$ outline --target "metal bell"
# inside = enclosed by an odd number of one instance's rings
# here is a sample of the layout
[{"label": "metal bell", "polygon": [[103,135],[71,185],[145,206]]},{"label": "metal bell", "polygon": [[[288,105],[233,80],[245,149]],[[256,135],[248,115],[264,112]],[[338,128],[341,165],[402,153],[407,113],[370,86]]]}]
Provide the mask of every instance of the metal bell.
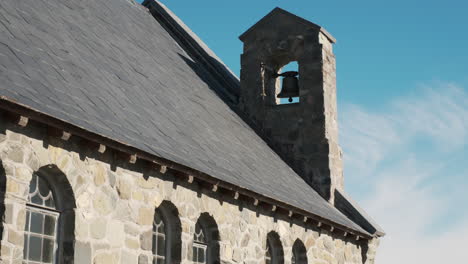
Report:
[{"label": "metal bell", "polygon": [[299,95],[299,90],[298,77],[297,79],[298,72],[294,71],[289,71],[281,74],[277,74],[275,75],[276,77],[280,76],[284,77],[283,79],[283,83],[281,92],[276,96],[279,98],[289,98],[288,102],[292,102],[292,97],[298,97]]}]

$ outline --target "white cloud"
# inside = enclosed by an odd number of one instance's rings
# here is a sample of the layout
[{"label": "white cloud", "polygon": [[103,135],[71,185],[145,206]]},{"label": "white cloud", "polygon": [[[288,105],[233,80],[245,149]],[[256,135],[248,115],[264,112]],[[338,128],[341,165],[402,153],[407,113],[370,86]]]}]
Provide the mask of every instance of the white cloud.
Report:
[{"label": "white cloud", "polygon": [[468,203],[466,192],[468,185],[467,139],[468,135],[468,92],[452,84],[438,84],[431,87],[426,86],[419,88],[415,94],[394,100],[377,112],[354,105],[346,105],[341,113],[341,141],[345,154],[345,175],[348,191],[359,199],[366,210],[383,227],[387,234],[382,240],[377,257],[376,264],[409,263],[439,264],[444,263],[466,263],[468,256],[468,210],[462,206]]},{"label": "white cloud", "polygon": [[349,105],[345,107],[341,120],[342,133],[341,138],[341,144],[346,152],[344,157],[346,164],[350,164],[361,172],[357,175],[364,175],[371,172],[371,170],[377,166],[377,163],[383,159],[387,152],[391,151],[392,146],[398,145],[400,141],[398,133],[394,124],[390,117],[384,114],[377,114],[368,112],[356,106]]},{"label": "white cloud", "polygon": [[453,84],[440,85],[435,88],[425,86],[423,89],[424,94],[420,97],[412,97],[404,98],[393,103],[394,107],[398,109],[394,118],[399,124],[401,128],[407,128],[409,133],[420,134],[430,136],[436,142],[446,150],[463,146],[466,142],[466,138],[468,134],[468,96],[467,92]]}]

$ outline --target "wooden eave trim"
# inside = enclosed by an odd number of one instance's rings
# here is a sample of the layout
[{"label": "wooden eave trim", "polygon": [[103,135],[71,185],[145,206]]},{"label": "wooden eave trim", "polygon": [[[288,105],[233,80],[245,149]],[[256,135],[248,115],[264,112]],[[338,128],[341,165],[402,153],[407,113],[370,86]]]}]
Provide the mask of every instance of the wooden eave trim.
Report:
[{"label": "wooden eave trim", "polygon": [[60,130],[69,132],[74,136],[82,138],[98,144],[102,144],[109,148],[122,152],[128,155],[135,155],[140,159],[155,163],[161,166],[175,170],[186,175],[195,177],[199,180],[239,194],[240,197],[244,196],[256,199],[260,202],[270,204],[276,208],[276,212],[280,209],[293,212],[296,215],[306,216],[308,219],[325,224],[329,226],[334,226],[334,230],[340,230],[347,233],[359,236],[366,239],[371,239],[376,235],[369,235],[336,223],[320,216],[290,205],[284,202],[267,197],[249,190],[224,181],[222,181],[207,174],[193,169],[186,166],[158,156],[150,154],[139,149],[131,146],[126,143],[111,139],[89,131],[81,127],[71,124],[67,122],[38,111],[8,98],[4,96],[0,96],[0,109],[15,113],[28,118],[37,122],[42,123]]}]

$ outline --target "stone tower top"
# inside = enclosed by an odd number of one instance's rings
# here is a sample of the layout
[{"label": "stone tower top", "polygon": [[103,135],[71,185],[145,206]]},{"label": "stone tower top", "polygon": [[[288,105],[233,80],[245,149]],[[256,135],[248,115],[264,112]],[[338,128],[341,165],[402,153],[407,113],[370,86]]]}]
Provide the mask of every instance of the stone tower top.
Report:
[{"label": "stone tower top", "polygon": [[[338,141],[335,59],[332,49],[335,39],[321,27],[315,24],[279,8],[275,9],[239,37],[245,45],[241,57],[241,85],[239,103],[239,109],[244,113],[251,125],[276,152],[286,162],[309,184],[326,199],[333,203],[335,189],[343,189],[342,154]],[[292,104],[278,98],[282,81],[278,75],[283,69],[292,70],[287,67],[292,61],[296,66],[296,70],[299,74],[298,81],[299,91]]]},{"label": "stone tower top", "polygon": [[286,16],[290,19],[294,19],[296,23],[303,24],[305,27],[312,28],[323,33],[328,39],[332,43],[336,43],[336,39],[328,32],[320,26],[314,23],[293,14],[278,7],[272,10],[272,11],[242,34],[239,39],[244,42],[249,39],[250,36],[255,35],[258,29],[264,27],[264,25],[269,23],[273,21],[282,21],[283,18],[287,20]]}]

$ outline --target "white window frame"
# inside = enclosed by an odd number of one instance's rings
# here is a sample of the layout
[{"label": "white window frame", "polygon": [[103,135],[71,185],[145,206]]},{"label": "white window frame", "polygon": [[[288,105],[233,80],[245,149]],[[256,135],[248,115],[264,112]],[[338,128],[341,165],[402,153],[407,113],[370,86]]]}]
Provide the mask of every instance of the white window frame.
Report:
[{"label": "white window frame", "polygon": [[[193,263],[205,264],[208,263],[208,244],[206,240],[206,236],[204,228],[201,223],[197,223],[195,230],[192,248],[192,253],[193,255],[196,251],[197,255],[192,256],[192,259]],[[197,261],[199,260],[199,256],[198,254],[199,250],[202,250],[204,255],[204,262]],[[200,231],[199,233],[196,233],[197,225],[199,225]]]},{"label": "white window frame", "polygon": [[[204,262],[199,262],[198,259],[199,259],[197,254],[196,258],[194,255],[192,258],[194,263],[198,263],[203,264],[207,263],[207,252],[208,248],[207,244],[196,241],[194,241],[193,245],[193,249],[197,249],[195,252],[198,252],[198,249],[200,249],[203,251],[204,255]],[[191,251],[193,252],[195,250]]]},{"label": "white window frame", "polygon": [[[53,240],[54,242],[52,261],[51,263],[57,263],[58,237],[59,239],[58,231],[60,212],[49,208],[43,208],[38,206],[34,204],[28,204],[26,205],[26,209],[29,213],[29,218],[25,222],[29,224],[27,231],[25,228],[24,234],[25,244],[26,248],[23,250],[23,254],[29,254],[30,246],[30,237],[32,236],[40,238],[42,241],[45,238]],[[38,213],[46,216],[46,215],[54,217],[55,220],[54,235],[39,234],[30,231],[31,229],[31,217],[32,213]],[[51,262],[42,262],[43,254],[43,247],[40,251],[42,256],[40,257],[41,261],[36,261],[28,260],[29,256],[25,255],[23,257],[23,264],[47,264]],[[44,220],[42,228],[44,231],[44,225],[45,221]]]},{"label": "white window frame", "polygon": [[[153,243],[157,243],[152,245],[154,250],[153,249],[152,255],[153,253],[153,263],[157,263],[157,260],[161,260],[164,262],[162,263],[167,263],[168,246],[167,244],[168,242],[167,237],[168,239],[168,234],[166,234],[168,229],[163,215],[162,215],[160,210],[155,210],[155,214],[160,214],[159,216],[161,220],[161,222],[158,226],[153,220],[153,230],[152,235]],[[164,246],[163,252],[157,252],[158,250],[158,237],[162,237],[164,239],[164,243],[165,247]],[[161,224],[163,225],[163,229],[164,229],[163,233],[159,232],[158,230]],[[163,253],[163,255],[158,255],[158,253]],[[153,238],[156,237],[156,239]]]}]

